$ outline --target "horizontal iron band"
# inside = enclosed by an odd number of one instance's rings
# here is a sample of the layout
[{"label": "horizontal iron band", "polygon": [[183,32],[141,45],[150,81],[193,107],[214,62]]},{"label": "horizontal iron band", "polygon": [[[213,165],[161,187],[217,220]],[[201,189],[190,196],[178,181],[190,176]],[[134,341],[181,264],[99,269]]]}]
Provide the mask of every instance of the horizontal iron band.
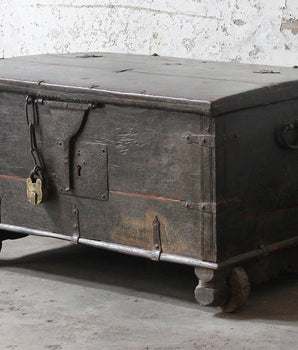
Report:
[{"label": "horizontal iron band", "polygon": [[289,239],[270,244],[262,246],[261,248],[245,253],[235,256],[224,261],[218,264],[218,268],[224,268],[230,266],[234,266],[242,262],[250,260],[261,256],[270,254],[278,251],[298,245],[298,236]]},{"label": "horizontal iron band", "polygon": [[[137,256],[152,259],[152,250],[148,250],[115,243],[111,243],[103,241],[89,240],[90,239],[79,238],[77,243],[91,246],[135,256]],[[44,237],[55,238],[64,240],[71,241],[71,236],[64,235],[47,231],[40,230],[27,228],[11,225],[0,223],[0,230],[22,233],[23,234],[39,236]],[[190,258],[171,254],[161,253],[160,260],[170,262],[183,264],[193,266],[204,267],[212,269],[218,269],[218,264],[216,263],[208,262],[193,258]]]},{"label": "horizontal iron band", "polygon": [[[220,263],[209,262],[194,258],[186,257],[178,255],[165,253],[161,252],[160,260],[168,262],[183,264],[196,267],[203,267],[215,270],[237,265],[237,264],[268,254],[284,249],[298,245],[298,236],[290,239],[266,245],[259,249],[235,256]],[[93,240],[83,238],[79,238],[78,243],[91,246],[135,256],[138,256],[151,259],[153,251],[120,244]],[[0,223],[0,230],[14,232],[31,235],[54,238],[69,241],[71,241],[71,236],[40,230],[5,224]]]},{"label": "horizontal iron band", "polygon": [[17,226],[0,223],[0,230],[6,231],[15,232],[28,235],[32,235],[46,237],[54,238],[64,240],[71,241],[71,236],[69,236],[61,234],[35,229],[28,228]]},{"label": "horizontal iron band", "polygon": [[[84,87],[69,85],[62,85],[44,82],[37,83],[33,81],[12,79],[8,78],[0,78],[0,90],[4,89],[8,91],[21,92],[21,93],[25,92],[34,95],[38,95],[51,97],[53,92],[56,93],[70,93],[75,101],[74,94],[82,95],[82,93],[88,92],[88,97],[97,102],[148,108],[154,108],[164,110],[193,113],[207,116],[211,115],[211,103],[206,100],[182,98],[180,97],[153,95],[145,93],[115,91],[92,87]],[[49,90],[50,94],[47,93]]]}]

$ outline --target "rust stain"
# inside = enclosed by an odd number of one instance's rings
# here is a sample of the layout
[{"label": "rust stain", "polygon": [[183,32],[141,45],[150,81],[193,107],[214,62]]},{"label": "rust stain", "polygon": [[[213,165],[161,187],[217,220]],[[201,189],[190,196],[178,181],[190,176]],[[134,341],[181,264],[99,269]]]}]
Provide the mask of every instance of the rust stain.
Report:
[{"label": "rust stain", "polygon": [[276,208],[265,211],[263,212],[266,213],[277,213],[282,212],[293,209],[297,209],[298,205],[298,204],[296,204],[286,207]]},{"label": "rust stain", "polygon": [[[149,199],[147,198],[168,202],[175,202],[180,203],[181,201],[180,196],[176,199],[159,196],[155,194],[147,194],[131,191],[126,191],[128,192],[116,190],[110,190],[109,192],[113,194],[118,194],[132,197],[136,197],[145,199]],[[26,179],[24,178],[13,176],[5,175],[1,175],[0,173],[0,178],[21,181],[26,181]],[[49,182],[53,185],[57,187],[57,184],[54,179],[50,178],[49,177]]]},{"label": "rust stain", "polygon": [[20,181],[26,181],[26,179],[24,178],[14,176],[4,175],[0,175],[0,178],[15,180]]},{"label": "rust stain", "polygon": [[126,191],[128,192],[116,190],[110,190],[110,193],[114,194],[118,194],[127,196],[143,198],[144,199],[148,199],[148,198],[162,201],[171,202],[180,202],[180,200],[178,199],[169,198],[156,195],[157,194],[147,194],[131,191]]},{"label": "rust stain", "polygon": [[298,204],[296,204],[286,207],[275,208],[260,212],[256,213],[251,213],[241,216],[241,219],[246,219],[250,221],[262,220],[265,218],[263,217],[268,217],[277,218],[277,215],[285,215],[290,210],[298,210]]},{"label": "rust stain", "polygon": [[170,228],[169,223],[166,217],[155,208],[148,208],[141,217],[121,215],[119,225],[115,229],[111,231],[110,236],[111,240],[121,244],[134,246],[145,249],[152,250],[154,245],[153,238],[153,221],[155,216],[157,216],[160,222],[161,226],[162,244],[163,248],[168,247],[168,242],[169,236],[171,232]]},{"label": "rust stain", "polygon": [[[0,174],[0,178],[8,179],[11,180],[22,181],[26,181],[26,178],[19,177],[15,176],[5,175]],[[57,187],[58,185],[55,181],[54,179],[50,178],[48,179],[51,184]]]},{"label": "rust stain", "polygon": [[111,230],[109,238],[111,242],[131,246],[138,248],[151,250],[152,248],[151,242],[149,242],[148,238],[147,240],[145,235],[141,235],[139,231],[135,230],[134,226],[130,226],[129,229],[121,224],[120,226],[116,226],[113,230]]}]

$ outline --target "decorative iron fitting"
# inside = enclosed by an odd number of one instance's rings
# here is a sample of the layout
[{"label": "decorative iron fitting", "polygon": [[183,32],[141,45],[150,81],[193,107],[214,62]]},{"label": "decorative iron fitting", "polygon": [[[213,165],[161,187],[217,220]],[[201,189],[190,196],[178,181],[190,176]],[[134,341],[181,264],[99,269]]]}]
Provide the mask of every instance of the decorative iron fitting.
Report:
[{"label": "decorative iron fitting", "polygon": [[77,110],[79,110],[86,111],[86,110],[95,108],[95,104],[92,103],[68,102],[56,100],[48,100],[40,98],[36,100],[36,103],[47,106],[50,108],[57,109]]},{"label": "decorative iron fitting", "polygon": [[184,201],[186,202],[182,202],[183,204],[187,209],[196,210],[207,213],[212,214],[216,214],[216,203],[204,202],[199,202],[199,203],[188,201]]},{"label": "decorative iron fitting", "polygon": [[153,247],[151,259],[155,261],[159,261],[162,250],[161,244],[160,229],[160,223],[156,215],[153,222]]},{"label": "decorative iron fitting", "polygon": [[206,134],[201,134],[197,135],[191,134],[187,134],[183,136],[185,139],[188,144],[194,143],[201,145],[199,146],[211,148],[215,148],[215,137],[214,135]]},{"label": "decorative iron fitting", "polygon": [[79,211],[76,205],[74,205],[73,208],[72,212],[73,216],[73,234],[71,238],[71,242],[75,244],[79,244],[78,243],[80,236],[79,216]]},{"label": "decorative iron fitting", "polygon": [[58,146],[57,153],[57,158],[59,163],[59,168],[64,169],[64,172],[58,171],[59,175],[57,181],[60,192],[63,193],[67,192],[71,190],[71,173],[70,175],[71,167],[71,141],[77,134],[84,123],[90,109],[95,108],[95,105],[91,103],[83,103],[54,100],[40,98],[36,100],[38,104],[44,105],[49,109],[57,134],[56,142]]}]

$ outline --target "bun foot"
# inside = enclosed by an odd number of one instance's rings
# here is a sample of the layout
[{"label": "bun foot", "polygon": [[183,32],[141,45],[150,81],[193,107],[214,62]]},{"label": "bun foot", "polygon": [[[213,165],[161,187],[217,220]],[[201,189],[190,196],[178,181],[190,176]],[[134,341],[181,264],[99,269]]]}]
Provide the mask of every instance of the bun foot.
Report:
[{"label": "bun foot", "polygon": [[228,278],[227,283],[229,287],[229,297],[226,303],[225,303],[219,307],[224,312],[230,313],[237,310],[245,304],[248,297],[250,293],[250,285],[248,277],[246,273],[242,267],[238,266],[238,267],[233,268]]},{"label": "bun foot", "polygon": [[228,275],[228,271],[224,270],[214,270],[203,268],[195,267],[195,273],[199,281],[198,285],[195,289],[195,298],[197,302],[201,305],[206,306],[218,306],[224,304],[227,299],[229,295],[229,289],[225,282]]},{"label": "bun foot", "polygon": [[250,292],[250,284],[247,275],[242,267],[236,267],[231,269],[215,270],[195,267],[195,273],[199,280],[199,283],[194,292],[196,301],[201,305],[206,306],[217,306],[224,312],[230,313],[235,311],[245,304]]}]

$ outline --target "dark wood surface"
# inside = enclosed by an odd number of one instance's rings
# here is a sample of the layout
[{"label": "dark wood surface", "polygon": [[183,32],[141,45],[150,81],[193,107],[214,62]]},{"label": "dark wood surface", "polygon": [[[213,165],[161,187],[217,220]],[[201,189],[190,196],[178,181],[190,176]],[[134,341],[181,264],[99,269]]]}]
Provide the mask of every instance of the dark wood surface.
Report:
[{"label": "dark wood surface", "polygon": [[[298,99],[289,102],[276,104],[228,114],[216,120],[217,143],[216,154],[217,222],[217,235],[220,260],[228,257],[257,249],[267,244],[281,241],[293,237],[297,237],[298,217],[298,188],[297,184],[298,162],[298,150],[285,149],[279,142],[278,136],[281,128],[284,124],[293,123],[298,119]],[[297,131],[292,133],[292,142],[296,143]]]},{"label": "dark wood surface", "polygon": [[[169,58],[105,54],[82,58],[82,54],[33,56],[0,61],[0,179],[1,219],[4,223],[72,235],[74,222],[72,212],[75,204],[78,208],[82,237],[129,245],[146,249],[153,249],[153,221],[156,215],[160,223],[160,233],[163,252],[217,262],[258,249],[264,245],[296,237],[298,200],[297,177],[298,170],[297,151],[283,149],[276,139],[276,133],[284,123],[293,123],[298,117],[298,100],[297,69],[207,62]],[[69,196],[60,192],[65,172],[63,151],[59,145],[59,133],[48,105],[38,105],[39,120],[36,130],[37,145],[42,155],[49,180],[49,196],[47,201],[39,206],[32,206],[26,199],[26,179],[33,167],[28,128],[26,124],[24,106],[27,93],[58,101],[93,101],[96,107],[86,113],[78,133],[73,137],[70,152],[71,161],[70,174],[73,189]],[[66,130],[70,130],[76,116],[68,111],[69,118],[62,118]],[[205,145],[199,140],[202,135],[216,142]],[[280,73],[253,73],[262,69]],[[103,150],[107,153],[97,158],[96,152]],[[80,175],[75,171],[80,164]],[[192,135],[192,140],[187,140],[187,135]],[[104,193],[106,198],[98,198]]]},{"label": "dark wood surface", "polygon": [[[208,115],[217,115],[222,113],[295,98],[298,85],[298,69],[281,67],[271,67],[259,65],[250,65],[231,63],[210,62],[186,59],[153,56],[127,55],[108,53],[84,54],[79,53],[63,55],[40,55],[0,60],[0,88],[12,88],[27,91],[32,88],[41,93],[48,91],[68,90],[74,93],[90,92],[89,98],[100,99],[105,98],[106,102],[139,104],[145,107],[154,106],[158,108],[181,110]],[[274,72],[272,73],[256,73],[265,70]]]},{"label": "dark wood surface", "polygon": [[[24,107],[25,95],[8,92],[0,92],[1,113],[0,146],[2,160],[0,170],[1,219],[4,223],[72,235],[73,231],[72,205],[76,204],[80,213],[80,222],[81,236],[86,238],[130,245],[151,250],[153,246],[152,230],[154,217],[157,216],[161,226],[162,252],[198,258],[212,261],[216,261],[216,247],[214,215],[187,208],[186,203],[215,202],[214,175],[215,149],[201,147],[196,143],[187,142],[186,135],[214,134],[214,120],[209,117],[199,117],[193,114],[108,105],[100,106],[89,111],[81,131],[76,135],[71,152],[73,166],[72,171],[74,189],[70,196],[59,192],[64,173],[63,150],[59,146],[57,130],[47,105],[38,105],[39,123],[36,129],[37,144],[44,161],[49,181],[49,196],[46,202],[36,207],[31,205],[26,198],[26,187],[25,178],[28,177],[33,165],[30,153],[30,139],[25,117]],[[84,180],[96,189],[96,185],[106,173],[91,165],[93,144],[101,146],[107,151],[108,197],[106,201],[96,200],[96,192],[84,191]],[[77,162],[82,166],[79,183],[76,168]],[[79,159],[76,152],[80,148],[81,158],[85,153],[85,159]]]},{"label": "dark wood surface", "polygon": [[[205,167],[200,160],[200,148],[196,143],[188,144],[184,136],[188,134],[200,134],[205,132],[208,127],[208,117],[197,118],[194,114],[165,112],[135,108],[107,105],[102,108],[97,108],[90,111],[85,126],[75,142],[95,142],[108,146],[109,172],[109,186],[110,190],[140,193],[177,201],[199,201],[203,195],[205,201],[209,201],[209,191],[201,190],[201,173]],[[13,93],[0,93],[1,113],[2,117],[0,121],[1,131],[1,141],[0,146],[1,154],[5,160],[1,165],[0,173],[24,178],[28,176],[28,169],[32,168],[32,159],[30,153],[30,140],[25,118],[24,107],[25,96]],[[36,130],[38,144],[50,176],[57,180],[57,174],[63,173],[64,169],[56,159],[63,158],[63,152],[57,143],[57,131],[48,109],[45,105],[39,107],[40,117],[39,126]],[[206,178],[208,188],[210,178]],[[82,175],[86,174],[82,168]]]}]

